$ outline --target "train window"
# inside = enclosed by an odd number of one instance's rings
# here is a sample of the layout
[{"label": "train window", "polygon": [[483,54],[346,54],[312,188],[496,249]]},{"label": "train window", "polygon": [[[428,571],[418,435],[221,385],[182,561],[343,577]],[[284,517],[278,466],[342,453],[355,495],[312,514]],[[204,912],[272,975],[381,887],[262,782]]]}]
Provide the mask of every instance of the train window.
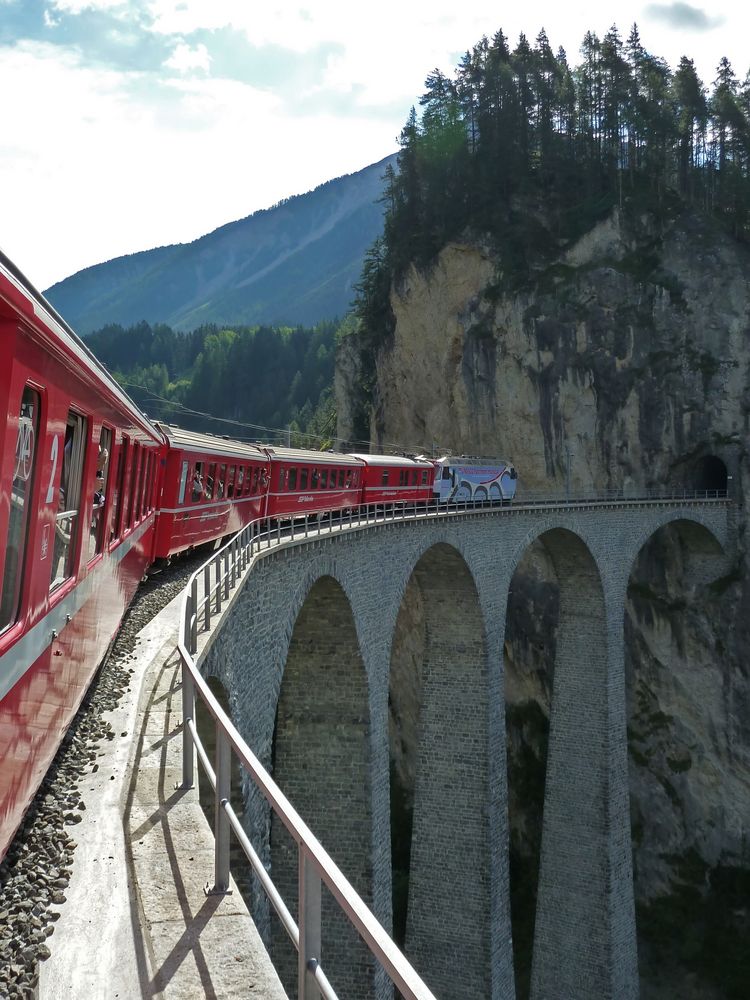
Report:
[{"label": "train window", "polygon": [[151,507],[151,501],[153,481],[153,453],[149,450],[147,453],[146,480],[143,509],[144,515],[150,511]]},{"label": "train window", "polygon": [[339,489],[343,489],[345,484],[345,470],[341,469],[338,472],[338,485]]},{"label": "train window", "polygon": [[300,471],[300,488],[302,491],[307,490],[308,486],[308,469],[303,467]]},{"label": "train window", "polygon": [[119,520],[121,512],[121,499],[123,495],[124,485],[124,472],[126,464],[126,456],[128,439],[124,437],[118,453],[117,467],[113,497],[113,509],[112,524],[110,532],[110,542],[112,542],[119,532]]},{"label": "train window", "polygon": [[147,470],[148,452],[141,446],[141,464],[138,483],[138,499],[136,513],[136,519],[140,520],[144,514],[145,508],[145,491],[147,475]]},{"label": "train window", "polygon": [[199,501],[203,495],[204,483],[204,462],[196,462],[194,468],[191,492],[191,500],[194,504]]},{"label": "train window", "polygon": [[231,499],[234,495],[234,485],[236,473],[236,465],[231,465],[228,470],[227,485],[227,497]]},{"label": "train window", "polygon": [[23,554],[27,547],[27,539],[33,474],[36,463],[40,402],[39,394],[27,386],[24,390],[21,402],[16,444],[15,461],[10,496],[10,505],[0,601],[0,630],[4,630],[17,619],[20,606],[21,585],[23,578]]},{"label": "train window", "polygon": [[399,486],[406,486],[408,483],[408,470],[401,470],[399,474]]},{"label": "train window", "polygon": [[151,499],[153,492],[153,480],[154,458],[154,453],[149,449],[148,454],[146,484],[146,492],[144,498],[144,515],[150,511],[151,507]]},{"label": "train window", "polygon": [[293,468],[289,470],[288,486],[290,491],[295,491],[297,487],[297,476],[298,472],[297,468]]},{"label": "train window", "polygon": [[443,469],[441,478],[444,480],[451,480],[451,475],[450,470],[448,466],[444,466]]},{"label": "train window", "polygon": [[215,463],[210,463],[208,466],[208,471],[205,486],[205,493],[206,499],[213,499],[214,493],[216,473],[216,467]]},{"label": "train window", "polygon": [[428,474],[427,470],[423,470],[421,474],[421,484],[423,485],[427,485],[428,479]]},{"label": "train window", "polygon": [[223,498],[225,494],[226,472],[227,468],[226,464],[221,464],[219,467],[219,473],[216,492],[217,499]]},{"label": "train window", "polygon": [[347,470],[345,474],[345,481],[344,485],[346,489],[351,488],[352,482],[352,470]]},{"label": "train window", "polygon": [[236,497],[242,497],[245,483],[245,466],[237,466],[237,473],[235,487]]},{"label": "train window", "polygon": [[140,455],[140,447],[138,442],[131,442],[130,451],[130,463],[129,468],[126,472],[126,481],[125,508],[123,512],[123,535],[125,530],[131,527],[133,520],[133,513],[135,502],[135,493],[137,482],[137,474]]},{"label": "train window", "polygon": [[279,469],[278,483],[278,487],[279,491],[283,491],[284,489],[285,470],[282,468]]},{"label": "train window", "polygon": [[144,511],[145,492],[147,473],[147,469],[148,453],[142,445],[141,447],[141,464],[138,483],[138,499],[136,511],[136,519],[139,520],[142,518]]},{"label": "train window", "polygon": [[104,540],[105,516],[105,503],[108,492],[109,471],[112,436],[112,431],[106,427],[102,427],[99,439],[92,507],[91,523],[89,538],[88,558],[91,559],[102,551]]},{"label": "train window", "polygon": [[186,489],[188,476],[189,464],[187,461],[183,461],[181,465],[180,479],[179,483],[178,502],[179,504],[183,504],[185,500]]},{"label": "train window", "polygon": [[327,469],[321,469],[319,475],[319,488],[323,489],[327,488]]},{"label": "train window", "polygon": [[382,474],[382,478],[381,485],[387,486],[389,481],[389,470],[385,469]]},{"label": "train window", "polygon": [[[55,528],[52,549],[50,588],[54,589],[71,576],[74,568],[73,564],[80,519],[82,475],[85,455],[86,437],[86,419],[69,410],[63,447],[61,475],[58,491],[58,507],[55,517]],[[55,447],[56,436],[53,440],[53,451]]]}]

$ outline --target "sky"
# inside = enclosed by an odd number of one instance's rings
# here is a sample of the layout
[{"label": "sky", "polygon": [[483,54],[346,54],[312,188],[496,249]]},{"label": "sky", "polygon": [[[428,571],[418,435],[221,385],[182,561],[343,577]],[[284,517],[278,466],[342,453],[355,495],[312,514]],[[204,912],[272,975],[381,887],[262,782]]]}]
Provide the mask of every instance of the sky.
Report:
[{"label": "sky", "polygon": [[152,247],[194,240],[226,223],[382,159],[397,149],[397,138],[412,105],[417,105],[426,76],[436,67],[452,77],[461,55],[481,38],[502,29],[514,45],[521,31],[532,41],[544,26],[553,49],[563,46],[574,66],[585,31],[602,35],[615,23],[625,38],[636,21],[645,48],[676,66],[682,54],[692,57],[705,84],[712,82],[719,59],[727,55],[741,80],[750,68],[750,3],[740,0],[716,0],[712,3],[605,0],[534,0],[506,5],[486,0],[381,0],[365,4],[356,0],[264,0],[0,0],[0,247],[40,290],[90,265]]}]

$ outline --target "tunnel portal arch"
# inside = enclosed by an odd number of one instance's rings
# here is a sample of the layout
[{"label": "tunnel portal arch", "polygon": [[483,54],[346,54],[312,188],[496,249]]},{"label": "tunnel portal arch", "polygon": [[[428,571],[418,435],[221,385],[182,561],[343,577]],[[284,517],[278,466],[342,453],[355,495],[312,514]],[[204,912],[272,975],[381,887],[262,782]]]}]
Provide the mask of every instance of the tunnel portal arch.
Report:
[{"label": "tunnel portal arch", "polygon": [[728,471],[726,463],[716,455],[710,454],[701,457],[696,463],[693,472],[693,488],[699,491],[716,492],[721,495],[726,493],[728,485]]}]

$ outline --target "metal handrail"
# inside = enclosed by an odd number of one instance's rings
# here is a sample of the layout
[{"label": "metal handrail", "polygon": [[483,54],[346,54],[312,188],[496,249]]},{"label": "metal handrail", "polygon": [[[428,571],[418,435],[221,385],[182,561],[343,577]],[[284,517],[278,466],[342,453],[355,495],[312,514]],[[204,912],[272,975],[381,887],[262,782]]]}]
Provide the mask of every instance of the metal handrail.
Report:
[{"label": "metal handrail", "polygon": [[[226,891],[229,883],[229,835],[232,830],[298,952],[298,995],[301,1000],[338,999],[320,964],[321,922],[321,884],[325,884],[335,900],[405,1000],[434,1000],[433,994],[406,959],[240,735],[208,687],[195,662],[199,627],[210,632],[213,613],[219,614],[242,577],[274,547],[285,547],[337,531],[354,530],[401,520],[417,520],[478,514],[506,515],[515,509],[672,503],[678,502],[729,503],[726,491],[636,491],[612,490],[570,495],[535,495],[527,492],[511,505],[490,501],[440,505],[433,501],[381,505],[367,504],[312,522],[308,514],[284,526],[268,518],[249,523],[192,575],[183,595],[178,649],[182,662],[183,748],[183,787],[192,787],[194,776],[194,747],[215,795],[215,856],[214,891]],[[294,920],[244,830],[230,802],[231,752],[236,756],[298,846],[299,873],[299,926]],[[195,721],[195,695],[200,697],[215,721],[217,765],[214,771],[199,737]],[[199,601],[198,582],[203,576],[204,595]]]}]

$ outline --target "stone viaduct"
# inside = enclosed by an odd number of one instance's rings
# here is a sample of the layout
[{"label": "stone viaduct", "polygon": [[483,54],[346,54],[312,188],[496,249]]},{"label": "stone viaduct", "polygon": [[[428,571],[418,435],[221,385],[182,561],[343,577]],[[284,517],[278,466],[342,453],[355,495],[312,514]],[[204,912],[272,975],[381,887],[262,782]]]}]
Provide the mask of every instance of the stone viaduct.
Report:
[{"label": "stone viaduct", "polygon": [[[560,605],[551,711],[531,989],[533,999],[634,1000],[638,986],[629,812],[624,662],[624,610],[629,576],[639,551],[662,526],[678,523],[692,554],[691,578],[702,583],[724,574],[733,521],[725,504],[663,502],[518,508],[418,519],[338,532],[318,539],[269,550],[250,573],[217,634],[200,659],[202,672],[225,686],[234,723],[387,929],[392,920],[389,773],[389,677],[395,628],[407,585],[417,583],[424,607],[425,631],[405,952],[439,998],[509,1000],[515,996],[510,915],[503,653],[508,592],[514,572],[530,544],[539,539],[551,556],[560,584]],[[389,986],[324,904],[323,960],[332,982],[347,997],[386,997]],[[296,895],[296,854],[271,822],[264,800],[247,788],[245,825],[294,912]],[[256,919],[282,966],[286,958],[261,894],[253,903]]]}]

